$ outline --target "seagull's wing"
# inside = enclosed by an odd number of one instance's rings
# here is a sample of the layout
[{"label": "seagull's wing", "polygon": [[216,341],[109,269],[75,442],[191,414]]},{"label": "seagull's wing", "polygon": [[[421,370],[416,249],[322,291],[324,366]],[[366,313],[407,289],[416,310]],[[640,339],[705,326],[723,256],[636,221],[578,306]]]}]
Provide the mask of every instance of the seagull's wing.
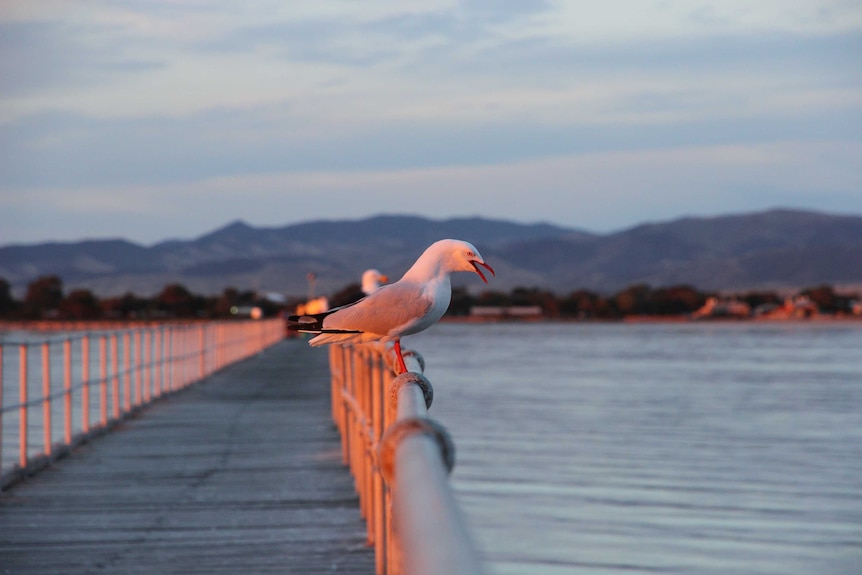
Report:
[{"label": "seagull's wing", "polygon": [[326,330],[354,330],[383,336],[399,334],[424,317],[432,306],[434,300],[427,295],[423,285],[417,283],[400,281],[393,284],[384,285],[375,292],[351,305],[338,309],[324,318],[322,327]]}]

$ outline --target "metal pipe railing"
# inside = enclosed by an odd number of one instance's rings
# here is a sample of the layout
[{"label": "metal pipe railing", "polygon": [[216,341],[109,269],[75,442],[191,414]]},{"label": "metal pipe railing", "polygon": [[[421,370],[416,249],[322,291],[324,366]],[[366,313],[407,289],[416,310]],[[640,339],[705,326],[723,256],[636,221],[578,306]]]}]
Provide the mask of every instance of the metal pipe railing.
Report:
[{"label": "metal pipe railing", "polygon": [[[109,332],[99,325],[98,331],[77,332],[41,330],[0,340],[0,488],[5,488],[49,461],[68,452],[69,448],[164,394],[179,390],[230,364],[261,351],[285,337],[283,319],[181,324],[111,324]],[[4,370],[11,372],[18,363],[17,385]],[[3,402],[14,395],[17,387],[17,402]],[[93,387],[99,402],[94,404],[91,397]],[[32,362],[30,356],[39,353],[41,360]],[[30,439],[42,436],[40,446]],[[30,363],[41,368],[32,371]]]},{"label": "metal pipe railing", "polygon": [[454,446],[446,430],[427,415],[434,395],[431,384],[423,375],[424,363],[420,355],[412,350],[404,350],[404,358],[409,372],[394,377],[395,357],[391,347],[378,344],[330,346],[332,417],[341,435],[343,461],[351,470],[360,502],[360,510],[367,523],[368,543],[375,546],[376,575],[462,575],[482,573],[481,562],[449,483],[448,476],[454,464]]}]

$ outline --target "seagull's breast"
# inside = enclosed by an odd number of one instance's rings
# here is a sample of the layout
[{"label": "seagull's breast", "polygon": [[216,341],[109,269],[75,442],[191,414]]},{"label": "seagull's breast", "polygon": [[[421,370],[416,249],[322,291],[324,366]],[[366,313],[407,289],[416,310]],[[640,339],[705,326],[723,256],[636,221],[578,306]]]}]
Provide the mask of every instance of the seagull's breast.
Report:
[{"label": "seagull's breast", "polygon": [[451,300],[451,286],[448,276],[430,281],[423,286],[422,294],[420,298],[427,306],[425,312],[409,325],[405,326],[400,332],[400,335],[410,335],[424,330],[440,320],[447,310]]}]

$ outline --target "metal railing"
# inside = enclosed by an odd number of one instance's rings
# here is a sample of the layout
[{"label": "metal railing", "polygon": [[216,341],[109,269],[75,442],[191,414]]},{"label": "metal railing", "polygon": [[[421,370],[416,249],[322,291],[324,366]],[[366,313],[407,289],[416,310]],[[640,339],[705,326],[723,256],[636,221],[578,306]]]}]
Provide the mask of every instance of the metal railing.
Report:
[{"label": "metal railing", "polygon": [[376,575],[465,575],[483,572],[480,560],[448,481],[448,476],[454,464],[454,446],[446,430],[427,415],[434,395],[431,383],[423,376],[424,362],[416,351],[404,350],[404,358],[409,372],[394,377],[392,366],[396,365],[393,350],[380,344],[330,346],[332,416],[342,437],[342,458],[353,474],[360,502],[360,510],[367,523],[367,543],[375,546]]},{"label": "metal railing", "polygon": [[262,321],[100,325],[90,327],[90,331],[59,331],[45,330],[7,334],[0,338],[0,488],[4,489],[48,462],[67,453],[71,447],[108,428],[115,422],[164,394],[179,390],[232,363],[261,351],[285,337],[282,319]]}]

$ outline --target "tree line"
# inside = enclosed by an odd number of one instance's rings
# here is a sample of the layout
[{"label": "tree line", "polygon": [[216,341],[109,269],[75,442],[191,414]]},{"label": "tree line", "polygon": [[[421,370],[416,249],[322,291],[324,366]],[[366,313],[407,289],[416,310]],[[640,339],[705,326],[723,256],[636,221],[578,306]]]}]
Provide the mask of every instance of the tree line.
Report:
[{"label": "tree line", "polygon": [[283,307],[258,296],[255,291],[241,291],[234,288],[226,288],[220,296],[206,296],[195,294],[179,283],[167,284],[157,295],[148,298],[129,293],[118,297],[99,298],[89,290],[77,288],[65,293],[62,280],[55,275],[41,277],[29,283],[23,300],[17,300],[12,296],[10,284],[0,277],[0,319],[11,320],[40,320],[47,319],[70,320],[105,320],[193,318],[212,319],[235,317],[237,311],[256,307],[260,308],[265,316],[276,316]]},{"label": "tree line", "polygon": [[[0,320],[32,320],[51,319],[68,320],[153,319],[190,318],[214,319],[235,317],[252,308],[259,308],[264,317],[273,317],[285,312],[290,313],[303,298],[295,298],[282,302],[274,302],[260,296],[256,292],[227,288],[219,296],[205,296],[193,293],[183,285],[176,283],[168,284],[156,295],[148,298],[129,293],[117,297],[99,298],[89,290],[77,288],[65,293],[61,279],[55,275],[39,277],[28,285],[24,298],[19,301],[13,297],[9,282],[0,277]],[[691,314],[704,306],[709,298],[719,296],[713,292],[705,292],[687,285],[654,288],[645,284],[636,284],[610,295],[582,289],[561,296],[544,289],[519,287],[507,293],[489,290],[475,295],[463,288],[454,288],[448,316],[469,316],[473,307],[538,307],[544,318],[613,320],[633,316],[682,316]],[[839,293],[830,285],[821,285],[801,290],[794,295],[806,297],[823,314],[848,314],[860,298],[858,294]],[[761,307],[782,305],[787,296],[771,291],[749,291],[723,296],[748,305],[753,310]],[[359,284],[351,284],[329,296],[332,307],[354,301],[362,296]]]}]

